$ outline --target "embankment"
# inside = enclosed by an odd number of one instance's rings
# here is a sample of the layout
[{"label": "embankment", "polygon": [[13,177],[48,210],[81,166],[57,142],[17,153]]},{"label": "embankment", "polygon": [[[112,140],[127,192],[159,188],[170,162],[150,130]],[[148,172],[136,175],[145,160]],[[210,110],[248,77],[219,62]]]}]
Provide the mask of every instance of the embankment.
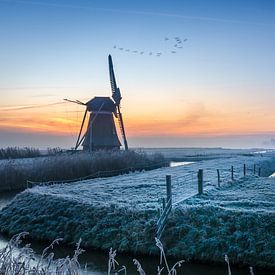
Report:
[{"label": "embankment", "polygon": [[[222,262],[227,253],[232,263],[235,263],[274,268],[274,256],[273,252],[275,208],[273,194],[275,179],[261,178],[251,176],[240,180],[232,185],[226,185],[220,189],[211,190],[206,194],[189,198],[172,210],[162,240],[167,251],[168,255],[191,259],[214,262]],[[125,207],[120,204],[108,203],[107,201],[100,203],[93,198],[81,201],[72,194],[60,196],[54,193],[40,192],[41,188],[34,188],[21,193],[7,206],[0,213],[0,231],[11,235],[23,231],[28,231],[33,239],[40,240],[52,240],[62,236],[67,243],[76,243],[81,237],[83,246],[104,249],[112,247],[125,252],[148,254],[157,254],[158,252],[154,244],[157,216],[156,208],[152,207],[145,208]]]}]

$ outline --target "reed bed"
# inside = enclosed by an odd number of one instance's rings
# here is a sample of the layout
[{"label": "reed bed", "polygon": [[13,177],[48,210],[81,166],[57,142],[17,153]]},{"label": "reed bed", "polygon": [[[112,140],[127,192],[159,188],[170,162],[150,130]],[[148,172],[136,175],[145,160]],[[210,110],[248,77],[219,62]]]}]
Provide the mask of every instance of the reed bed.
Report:
[{"label": "reed bed", "polygon": [[62,153],[46,157],[35,158],[30,160],[15,160],[3,161],[0,165],[0,191],[8,191],[22,189],[26,188],[26,184],[27,180],[36,182],[59,181],[73,180],[79,178],[88,177],[98,172],[102,172],[97,176],[112,176],[138,170],[148,170],[161,167],[165,165],[165,161],[162,155],[158,154],[148,155],[142,152],[126,151],[99,151],[92,154],[81,152],[74,152]]},{"label": "reed bed", "polygon": [[30,147],[18,148],[20,147],[8,147],[6,148],[0,148],[0,159],[9,159],[26,158],[30,158],[37,157],[41,156],[41,152],[38,149]]}]

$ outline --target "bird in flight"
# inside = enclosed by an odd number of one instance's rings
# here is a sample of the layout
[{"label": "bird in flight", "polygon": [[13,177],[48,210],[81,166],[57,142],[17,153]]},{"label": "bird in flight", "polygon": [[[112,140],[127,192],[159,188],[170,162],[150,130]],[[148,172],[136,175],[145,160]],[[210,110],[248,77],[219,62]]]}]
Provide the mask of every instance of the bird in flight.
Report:
[{"label": "bird in flight", "polygon": [[164,54],[175,54],[182,49],[183,49],[183,42],[185,42],[188,40],[187,38],[183,39],[180,37],[178,36],[174,37],[164,37],[164,41],[166,42],[168,41],[172,41],[165,44],[170,46],[164,53],[160,52],[154,52],[145,50],[145,51],[130,49],[132,48],[124,48],[117,45],[114,45],[113,48],[114,49],[120,50],[126,52],[143,55],[143,54],[147,54],[150,56],[154,56],[159,57]]}]

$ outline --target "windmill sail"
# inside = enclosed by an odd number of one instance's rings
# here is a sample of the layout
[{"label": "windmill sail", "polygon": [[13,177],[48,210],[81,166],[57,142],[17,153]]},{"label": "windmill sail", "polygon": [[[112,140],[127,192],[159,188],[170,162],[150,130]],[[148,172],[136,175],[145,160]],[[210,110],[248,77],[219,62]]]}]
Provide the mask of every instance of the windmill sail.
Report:
[{"label": "windmill sail", "polygon": [[114,101],[117,106],[119,105],[122,97],[119,89],[117,86],[115,78],[115,74],[114,73],[112,59],[111,55],[108,56],[109,66],[109,70],[110,78],[112,93],[112,97]]},{"label": "windmill sail", "polygon": [[118,119],[122,137],[123,139],[125,150],[128,150],[128,145],[126,137],[124,125],[121,112],[120,111],[120,102],[122,98],[121,95],[120,90],[117,86],[114,73],[112,59],[111,55],[109,55],[108,58],[109,64],[109,68],[110,80],[112,92],[112,97],[117,107],[118,115]]}]

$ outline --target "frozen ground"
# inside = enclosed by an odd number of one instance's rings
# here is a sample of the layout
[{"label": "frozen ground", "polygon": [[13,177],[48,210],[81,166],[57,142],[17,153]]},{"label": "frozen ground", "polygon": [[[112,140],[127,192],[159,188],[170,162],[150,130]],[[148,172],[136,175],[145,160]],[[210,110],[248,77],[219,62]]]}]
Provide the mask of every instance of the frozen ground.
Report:
[{"label": "frozen ground", "polygon": [[258,164],[269,160],[269,156],[266,157],[257,155],[255,156],[241,156],[223,159],[218,159],[196,162],[196,163],[175,167],[167,167],[139,173],[134,173],[108,178],[95,179],[67,184],[38,187],[31,188],[29,192],[60,197],[64,199],[87,204],[107,206],[111,204],[121,207],[147,209],[155,209],[159,207],[160,198],[165,197],[166,188],[165,185],[165,175],[172,175],[172,185],[173,201],[174,205],[187,198],[191,197],[197,193],[197,173],[198,169],[204,169],[204,181],[205,191],[217,186],[217,173],[216,169],[220,169],[222,184],[231,181],[231,165],[234,165],[234,178],[236,179],[243,176],[243,164],[245,163],[248,169],[247,174],[253,174],[253,168],[254,164]]},{"label": "frozen ground", "polygon": [[219,158],[233,157],[239,155],[246,155],[253,154],[256,152],[265,153],[273,150],[260,149],[254,148],[256,149],[230,149],[222,148],[216,147],[218,148],[147,148],[135,149],[137,150],[141,150],[147,153],[151,154],[156,153],[160,153],[164,155],[164,157],[173,160],[188,160],[190,159],[197,160]]},{"label": "frozen ground", "polygon": [[[229,158],[221,158],[193,163],[185,166],[169,167],[139,173],[135,173],[109,178],[96,179],[59,185],[35,187],[21,193],[8,205],[0,213],[0,231],[12,234],[27,230],[33,238],[39,240],[52,240],[58,237],[64,237],[64,241],[68,243],[76,243],[81,237],[84,246],[105,249],[113,247],[121,251],[150,254],[158,252],[154,245],[154,238],[156,231],[157,209],[160,205],[159,199],[166,196],[165,177],[169,173],[172,177],[173,199],[174,206],[162,238],[168,254],[189,259],[196,259],[206,261],[223,261],[224,254],[228,254],[232,262],[253,265],[274,267],[274,258],[272,244],[274,240],[274,197],[273,193],[275,178],[263,178],[253,175],[253,168],[254,164],[262,168],[262,173],[271,174],[275,171],[275,159],[273,153],[263,154],[262,152],[252,156],[236,156]],[[197,169],[204,169],[205,194],[197,197]],[[220,169],[222,181],[221,188],[217,188],[217,174],[216,169]],[[230,167],[234,165],[234,181],[230,181]],[[247,176],[243,178],[243,163],[248,167]]]},{"label": "frozen ground", "polygon": [[275,214],[275,177],[266,178],[262,178],[251,176],[245,178],[239,179],[236,183],[225,186],[222,188],[209,191],[211,192],[206,192],[203,196],[195,197],[189,200],[185,201],[181,206],[185,205],[196,205],[205,206],[210,205],[221,209],[228,210],[235,212],[240,211],[251,212],[256,214],[267,213],[271,213]]},{"label": "frozen ground", "polygon": [[[219,189],[211,190],[200,196],[195,196],[188,199],[181,203],[175,208],[170,217],[164,235],[164,242],[169,244],[172,249],[168,251],[170,255],[177,255],[181,254],[193,259],[219,261],[221,256],[227,254],[232,263],[238,263],[256,266],[267,266],[271,268],[275,268],[274,246],[275,196],[274,192],[275,184],[275,178],[261,178],[252,176],[248,176],[239,180],[231,184],[225,185]],[[168,237],[172,235],[176,238]]]}]

